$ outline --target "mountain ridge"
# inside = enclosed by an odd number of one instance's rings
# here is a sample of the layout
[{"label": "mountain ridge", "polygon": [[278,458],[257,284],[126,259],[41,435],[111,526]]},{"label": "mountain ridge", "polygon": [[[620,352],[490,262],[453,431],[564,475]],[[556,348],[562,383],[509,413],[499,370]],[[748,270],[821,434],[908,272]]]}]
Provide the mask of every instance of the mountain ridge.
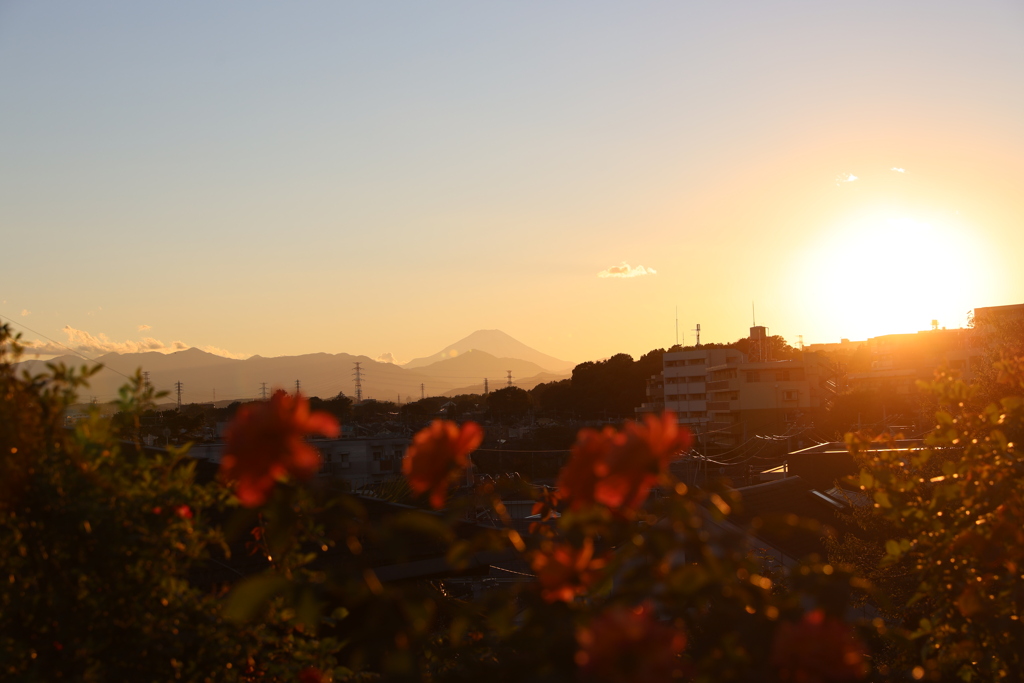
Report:
[{"label": "mountain ridge", "polygon": [[[280,388],[293,392],[297,386],[306,395],[327,398],[339,394],[354,396],[354,363],[360,363],[363,398],[406,402],[424,395],[444,395],[455,389],[490,379],[493,389],[504,385],[507,370],[512,370],[514,381],[554,375],[566,375],[527,359],[510,356],[500,357],[481,349],[471,349],[439,361],[412,368],[376,361],[365,355],[319,352],[290,356],[264,357],[256,355],[246,359],[226,358],[194,347],[167,354],[154,351],[123,354],[111,352],[96,358],[105,368],[90,379],[90,387],[81,391],[81,398],[87,400],[94,395],[98,401],[114,400],[120,387],[140,368],[149,373],[150,384],[159,391],[166,391],[176,398],[176,382],[183,383],[182,397],[183,403],[201,403],[229,399],[249,400],[262,396],[265,384],[267,392]],[[49,362],[78,366],[90,363],[78,356],[64,355],[46,361],[26,360],[18,364],[31,372],[39,372]],[[516,344],[543,358],[552,359],[512,339]]]},{"label": "mountain ridge", "polygon": [[407,369],[414,369],[453,358],[472,350],[480,350],[499,358],[514,358],[531,362],[548,372],[559,373],[570,371],[576,364],[561,360],[538,351],[520,342],[501,330],[478,330],[432,355],[413,359],[401,365]]}]

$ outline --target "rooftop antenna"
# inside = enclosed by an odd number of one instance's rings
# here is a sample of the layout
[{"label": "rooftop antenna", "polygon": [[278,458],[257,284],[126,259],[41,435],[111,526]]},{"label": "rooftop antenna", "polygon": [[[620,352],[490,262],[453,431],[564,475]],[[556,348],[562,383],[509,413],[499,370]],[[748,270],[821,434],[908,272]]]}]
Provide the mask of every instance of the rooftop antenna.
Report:
[{"label": "rooftop antenna", "polygon": [[752,326],[756,326],[756,317],[754,301],[752,301]]},{"label": "rooftop antenna", "polygon": [[701,326],[698,322],[694,331],[696,334],[696,346],[699,347],[701,346],[700,339]]},{"label": "rooftop antenna", "polygon": [[679,329],[678,310],[678,306],[676,306],[675,313],[675,329],[676,335],[675,344],[678,346],[680,342],[679,339]]}]

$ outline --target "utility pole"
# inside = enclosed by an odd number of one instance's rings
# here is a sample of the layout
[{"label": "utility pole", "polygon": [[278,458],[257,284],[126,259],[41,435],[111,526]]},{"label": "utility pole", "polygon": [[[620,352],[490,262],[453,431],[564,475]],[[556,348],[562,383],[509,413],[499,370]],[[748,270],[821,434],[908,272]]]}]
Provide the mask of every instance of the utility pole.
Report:
[{"label": "utility pole", "polygon": [[176,381],[175,385],[177,396],[177,410],[180,411],[182,406],[182,401],[181,397],[183,385],[181,381]]},{"label": "utility pole", "polygon": [[513,386],[512,379],[512,372],[511,370],[507,370],[507,387],[511,387]]},{"label": "utility pole", "polygon": [[361,362],[355,362],[355,366],[353,374],[355,378],[354,382],[355,386],[356,404],[360,404],[362,400],[361,373]]},{"label": "utility pole", "polygon": [[267,400],[267,384],[268,383],[265,382],[261,383],[261,395],[263,401]]},{"label": "utility pole", "polygon": [[424,383],[421,383],[421,400],[425,399],[425,387]]},{"label": "utility pole", "polygon": [[487,395],[489,392],[488,382],[488,378],[484,378],[484,395]]}]

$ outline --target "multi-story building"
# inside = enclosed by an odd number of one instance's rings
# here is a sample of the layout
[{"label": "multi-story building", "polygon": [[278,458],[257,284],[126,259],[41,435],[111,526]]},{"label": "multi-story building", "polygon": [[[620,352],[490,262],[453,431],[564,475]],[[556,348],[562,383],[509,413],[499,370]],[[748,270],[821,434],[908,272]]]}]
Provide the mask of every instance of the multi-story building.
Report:
[{"label": "multi-story building", "polygon": [[857,391],[891,391],[898,394],[910,394],[915,392],[917,380],[932,380],[935,370],[941,367],[947,367],[966,381],[971,381],[981,360],[981,353],[972,342],[973,329],[933,329],[911,334],[896,334],[870,338],[864,344],[867,350],[867,368],[852,369],[847,378],[850,389]]},{"label": "multi-story building", "polygon": [[810,425],[820,410],[827,407],[835,393],[835,385],[828,360],[819,354],[804,353],[799,360],[747,362],[743,360],[728,362],[708,368],[706,386],[709,435],[714,443],[724,447],[736,446],[759,434],[779,435],[791,432],[799,425]]},{"label": "multi-story building", "polygon": [[675,412],[680,423],[688,425],[695,431],[702,431],[709,420],[707,401],[707,372],[709,367],[745,360],[745,356],[737,350],[725,348],[702,348],[664,353],[662,374],[664,397],[664,409]]}]

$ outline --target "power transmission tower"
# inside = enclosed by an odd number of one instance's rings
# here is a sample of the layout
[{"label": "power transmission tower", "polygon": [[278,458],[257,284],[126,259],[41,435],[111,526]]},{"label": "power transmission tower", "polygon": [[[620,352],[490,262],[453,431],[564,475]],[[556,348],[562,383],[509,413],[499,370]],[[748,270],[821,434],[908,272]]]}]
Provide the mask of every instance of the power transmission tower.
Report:
[{"label": "power transmission tower", "polygon": [[262,400],[267,400],[267,384],[268,383],[265,382],[261,383],[261,396]]},{"label": "power transmission tower", "polygon": [[424,383],[421,383],[421,400],[425,399],[425,387]]},{"label": "power transmission tower", "polygon": [[148,371],[144,371],[143,373],[144,385],[145,388],[149,388],[151,386],[150,383],[150,372]]},{"label": "power transmission tower", "polygon": [[361,375],[361,362],[355,362],[354,377],[356,400],[356,404],[360,404],[362,400]]},{"label": "power transmission tower", "polygon": [[177,396],[177,410],[180,411],[182,405],[182,401],[181,397],[183,385],[181,381],[176,381],[175,385]]},{"label": "power transmission tower", "polygon": [[513,386],[512,379],[512,372],[511,370],[507,370],[507,387],[511,387]]},{"label": "power transmission tower", "polygon": [[296,397],[299,393],[300,391],[300,381],[297,379],[295,382],[295,391]]},{"label": "power transmission tower", "polygon": [[488,379],[484,377],[484,395],[487,395],[489,392],[488,383]]}]

